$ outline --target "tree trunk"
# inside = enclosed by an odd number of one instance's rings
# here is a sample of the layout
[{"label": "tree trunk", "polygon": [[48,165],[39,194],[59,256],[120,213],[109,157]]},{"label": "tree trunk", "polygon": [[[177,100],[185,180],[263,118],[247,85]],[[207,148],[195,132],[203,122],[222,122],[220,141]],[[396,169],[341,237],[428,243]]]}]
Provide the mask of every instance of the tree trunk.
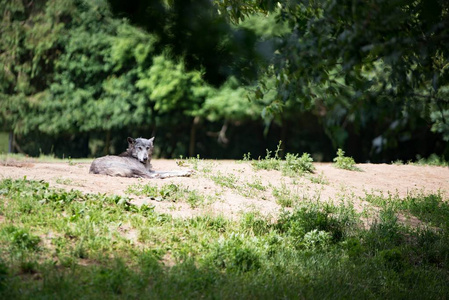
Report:
[{"label": "tree trunk", "polygon": [[13,133],[11,130],[9,133],[8,149],[8,153],[13,153]]},{"label": "tree trunk", "polygon": [[111,136],[111,132],[112,131],[108,130],[107,129],[106,136],[104,151],[104,155],[108,155],[109,153],[110,144]]},{"label": "tree trunk", "polygon": [[190,157],[194,157],[195,155],[195,149],[196,137],[196,133],[198,126],[200,122],[200,118],[201,117],[197,116],[193,119],[193,121],[190,134],[189,154]]},{"label": "tree trunk", "polygon": [[280,152],[280,157],[285,157],[287,146],[287,137],[288,123],[285,119],[284,117],[281,117],[281,138],[282,144]]}]

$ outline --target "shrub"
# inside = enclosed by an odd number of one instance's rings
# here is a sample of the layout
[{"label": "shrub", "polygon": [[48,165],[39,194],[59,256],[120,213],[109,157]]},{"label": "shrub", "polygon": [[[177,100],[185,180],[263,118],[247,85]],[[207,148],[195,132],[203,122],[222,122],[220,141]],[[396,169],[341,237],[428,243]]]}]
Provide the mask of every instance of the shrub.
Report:
[{"label": "shrub", "polygon": [[326,249],[330,244],[332,239],[332,235],[329,232],[315,229],[308,232],[304,235],[302,243],[306,248],[307,249],[311,250]]},{"label": "shrub", "polygon": [[8,226],[3,229],[3,233],[9,241],[13,247],[23,250],[38,250],[38,245],[40,241],[40,238],[31,234],[28,230],[20,228],[13,226]]},{"label": "shrub", "polygon": [[[346,220],[338,220],[337,217],[332,215],[332,211],[330,207],[322,209],[311,205],[297,208],[292,212],[284,212],[280,217],[276,227],[280,232],[285,233],[296,238],[302,239],[308,233],[314,230],[328,232],[334,242],[341,240],[343,236],[345,227]],[[313,238],[311,233],[309,238]]]},{"label": "shrub", "polygon": [[221,238],[216,244],[212,246],[212,250],[209,258],[216,267],[232,272],[243,273],[259,269],[261,266],[261,256],[256,247],[253,247],[249,241],[247,236],[236,234],[232,234],[228,239]]},{"label": "shrub", "polygon": [[356,166],[355,163],[354,159],[351,157],[346,157],[344,156],[345,152],[341,149],[339,148],[337,152],[337,158],[336,156],[333,160],[334,162],[334,166],[338,168],[343,169],[355,171],[361,171],[361,169]]},{"label": "shrub", "polygon": [[[274,157],[271,156],[272,151],[266,150],[268,155],[263,159],[253,160],[252,164],[255,169],[276,170],[281,171],[284,175],[293,176],[298,174],[309,173],[314,173],[313,159],[309,153],[303,153],[301,157],[297,154],[286,153],[285,160],[280,159],[279,153],[281,149],[281,141],[280,141],[275,152]],[[244,156],[245,161],[249,160],[249,154]]]},{"label": "shrub", "polygon": [[285,163],[282,169],[284,173],[289,174],[290,172],[297,173],[312,173],[314,172],[313,159],[310,155],[309,153],[305,153],[300,157],[299,158],[297,154],[293,154],[287,153]]}]

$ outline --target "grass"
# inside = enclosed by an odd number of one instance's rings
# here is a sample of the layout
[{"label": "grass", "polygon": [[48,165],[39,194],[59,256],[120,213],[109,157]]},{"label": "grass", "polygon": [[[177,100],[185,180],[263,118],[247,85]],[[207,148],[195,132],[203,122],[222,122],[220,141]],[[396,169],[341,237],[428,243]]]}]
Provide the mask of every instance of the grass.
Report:
[{"label": "grass", "polygon": [[354,171],[362,171],[361,169],[357,167],[355,162],[353,158],[351,157],[347,157],[346,158],[345,153],[340,147],[337,151],[337,156],[333,159],[334,163],[334,165],[336,168]]},{"label": "grass", "polygon": [[251,181],[246,181],[233,174],[225,174],[218,172],[214,175],[210,175],[209,178],[216,184],[222,187],[228,188],[234,190],[239,194],[245,197],[250,198],[256,198],[265,199],[265,196],[261,192],[267,191],[268,187],[262,183],[260,179],[256,177]]},{"label": "grass", "polygon": [[441,157],[435,154],[431,154],[428,158],[417,157],[417,161],[412,164],[421,165],[440,166],[446,167],[449,166],[449,162],[445,160],[445,159],[442,155]]},{"label": "grass", "polygon": [[294,176],[301,175],[308,173],[313,173],[315,169],[313,165],[313,160],[309,153],[303,153],[301,157],[297,154],[287,153],[284,160],[280,159],[279,153],[281,150],[281,146],[282,142],[280,141],[275,152],[273,157],[271,151],[267,149],[267,153],[265,158],[256,160],[251,160],[251,156],[250,153],[244,155],[244,161],[250,161],[254,169],[259,170],[263,169],[266,170],[277,170],[281,171],[283,175],[294,177]]},{"label": "grass", "polygon": [[195,170],[195,171],[199,171],[205,174],[210,173],[211,173],[213,166],[213,162],[211,161],[205,161],[203,158],[202,160],[198,154],[196,157],[185,158],[182,156],[180,156],[179,160],[176,160],[176,164],[181,167],[189,167]]},{"label": "grass", "polygon": [[[114,298],[183,299],[232,299],[260,298],[264,299],[297,298],[315,299],[332,298],[377,299],[381,298],[444,299],[449,292],[449,260],[448,207],[440,195],[411,195],[405,198],[367,195],[366,200],[379,207],[379,212],[369,228],[362,226],[359,215],[350,203],[341,204],[323,203],[304,199],[300,202],[294,202],[289,210],[281,211],[275,220],[250,211],[232,220],[224,216],[204,215],[181,219],[158,213],[150,206],[138,207],[130,203],[127,197],[109,196],[56,189],[42,181],[3,179],[0,183],[0,299],[42,299],[47,298],[82,299]],[[149,185],[131,187],[130,192],[184,202],[188,191],[180,185],[156,187]],[[398,222],[397,212],[407,213],[417,217],[432,226],[412,227]]]},{"label": "grass", "polygon": [[[428,157],[424,158],[419,155],[418,154],[415,161],[409,160],[406,164],[416,165],[421,166],[436,166],[447,167],[449,166],[449,162],[446,160],[444,156],[438,156],[436,153],[432,154]],[[392,164],[399,165],[403,165],[405,164],[403,160],[397,160],[392,162]]]},{"label": "grass", "polygon": [[141,195],[145,196],[157,201],[181,202],[185,202],[189,204],[193,209],[205,203],[207,199],[205,196],[199,193],[195,190],[191,190],[181,185],[171,184],[166,184],[160,187],[156,185],[146,184],[137,184],[129,186],[126,192],[130,194]]},{"label": "grass", "polygon": [[285,208],[286,207],[293,207],[296,202],[297,204],[300,199],[300,196],[296,193],[291,190],[283,183],[280,187],[273,187],[272,192],[272,193],[276,200],[276,203]]},{"label": "grass", "polygon": [[390,210],[396,213],[400,212],[404,214],[413,216],[424,222],[428,225],[443,228],[449,228],[449,205],[443,198],[441,194],[433,194],[427,195],[423,193],[411,193],[403,199],[401,199],[396,195],[389,194],[388,196],[382,195],[367,194],[365,200],[386,210]]}]

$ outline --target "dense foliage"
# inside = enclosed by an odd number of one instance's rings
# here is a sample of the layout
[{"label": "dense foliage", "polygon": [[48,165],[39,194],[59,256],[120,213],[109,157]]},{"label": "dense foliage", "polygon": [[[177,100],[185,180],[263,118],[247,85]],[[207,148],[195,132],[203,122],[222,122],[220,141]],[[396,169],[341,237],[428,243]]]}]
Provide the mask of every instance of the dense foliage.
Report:
[{"label": "dense foliage", "polygon": [[17,0],[0,2],[1,29],[0,52],[0,121],[3,131],[14,133],[14,149],[34,155],[51,152],[59,156],[92,156],[123,151],[127,135],[140,136],[155,135],[158,155],[168,157],[183,155],[223,158],[241,157],[248,152],[263,156],[265,148],[272,148],[282,139],[286,152],[309,152],[318,160],[331,160],[337,148],[343,148],[357,161],[377,161],[408,160],[433,154],[448,156],[449,124],[447,57],[448,53],[449,15],[447,2],[437,0],[427,1],[305,1],[135,1],[132,6],[121,1],[49,0]]}]

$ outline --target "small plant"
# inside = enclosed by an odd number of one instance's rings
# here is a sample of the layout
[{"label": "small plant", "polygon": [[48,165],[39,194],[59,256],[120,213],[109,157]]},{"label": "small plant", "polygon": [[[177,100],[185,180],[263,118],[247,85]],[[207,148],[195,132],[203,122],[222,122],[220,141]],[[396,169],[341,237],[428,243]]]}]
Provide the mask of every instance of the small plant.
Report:
[{"label": "small plant", "polygon": [[75,163],[71,157],[72,156],[68,156],[68,164],[71,166],[75,165]]},{"label": "small plant", "polygon": [[421,195],[412,196],[412,195],[407,196],[406,198],[399,202],[402,209],[417,217],[421,220],[429,223],[434,226],[449,228],[449,205],[443,198],[440,194],[433,194],[425,195],[421,194]]},{"label": "small plant", "polygon": [[282,168],[283,172],[286,173],[291,173],[295,174],[302,173],[312,173],[314,172],[313,159],[310,155],[309,153],[304,153],[300,158],[297,154],[293,154],[287,153],[286,158],[285,164]]},{"label": "small plant", "polygon": [[281,168],[281,160],[279,154],[281,150],[281,146],[282,142],[280,141],[275,152],[274,157],[271,156],[272,153],[273,152],[267,149],[266,152],[267,153],[264,159],[259,158],[257,161],[253,159],[252,163],[253,167],[257,170],[261,169],[268,170],[280,170]]},{"label": "small plant", "polygon": [[14,226],[8,226],[3,229],[3,233],[7,238],[13,247],[22,250],[30,250],[34,251],[38,250],[38,245],[40,241],[40,237],[32,235],[27,229],[18,228]]},{"label": "small plant", "polygon": [[315,176],[309,176],[308,179],[313,183],[319,184],[323,184],[325,185],[329,184],[329,182],[325,177],[323,173],[319,174],[321,175]]},{"label": "small plant", "polygon": [[[269,170],[277,170],[282,171],[283,175],[292,176],[301,175],[305,173],[313,173],[315,169],[313,165],[313,159],[309,153],[303,153],[301,157],[297,154],[286,153],[285,160],[280,159],[279,153],[281,149],[282,142],[280,141],[274,154],[274,157],[271,156],[272,151],[267,149],[267,154],[265,158],[252,161],[252,165],[256,170],[260,169]],[[249,154],[244,156],[244,161],[249,160],[250,158]]]},{"label": "small plant", "polygon": [[442,155],[441,157],[436,154],[432,154],[427,158],[422,158],[419,156],[417,156],[417,161],[414,163],[412,164],[421,165],[438,166],[442,166],[444,167],[449,166],[449,162],[445,160],[445,159]]},{"label": "small plant", "polygon": [[247,182],[246,185],[251,189],[253,189],[259,191],[266,191],[267,189],[268,188],[264,185],[263,184],[261,180],[257,178],[255,178],[253,182]]},{"label": "small plant", "polygon": [[347,157],[346,158],[345,153],[340,147],[337,152],[337,157],[333,158],[334,164],[334,166],[340,169],[343,169],[355,171],[361,171],[361,169],[357,167],[355,162],[353,158],[351,157]]},{"label": "small plant", "polygon": [[210,253],[209,260],[218,268],[231,272],[239,274],[259,269],[261,266],[261,255],[255,246],[250,243],[245,235],[233,233],[228,239],[220,239],[217,243],[213,245]]},{"label": "small plant", "polygon": [[186,160],[182,158],[184,157],[181,155],[180,154],[180,158],[179,160],[175,160],[176,164],[181,167],[185,167],[187,164]]},{"label": "small plant", "polygon": [[296,208],[291,212],[285,211],[280,217],[277,226],[278,230],[296,238],[303,238],[310,231],[317,230],[315,233],[311,233],[309,239],[313,240],[316,232],[319,235],[318,232],[323,231],[329,233],[332,241],[337,242],[341,240],[344,236],[345,229],[351,225],[351,216],[346,216],[338,212],[338,208],[329,204],[322,207],[317,204],[307,203],[309,204]]},{"label": "small plant", "polygon": [[75,184],[73,182],[73,180],[66,178],[57,178],[56,181],[56,183],[64,185],[71,185]]},{"label": "small plant", "polygon": [[282,186],[278,188],[277,187],[273,187],[272,193],[273,195],[276,199],[277,204],[278,204],[282,207],[293,207],[294,203],[298,200],[299,196],[295,194],[283,184],[282,185]]},{"label": "small plant", "polygon": [[208,173],[212,172],[213,163],[209,161],[205,161],[201,159],[199,153],[196,157],[184,158],[181,154],[180,158],[175,160],[176,164],[180,167],[188,167],[193,169],[196,171],[204,173]]},{"label": "small plant", "polygon": [[331,243],[332,240],[332,236],[329,232],[321,230],[313,229],[305,234],[302,242],[306,249],[311,250],[322,250],[328,248]]},{"label": "small plant", "polygon": [[241,227],[242,229],[252,233],[255,235],[260,235],[268,233],[270,230],[270,226],[267,221],[267,220],[262,217],[261,215],[256,212],[250,212],[243,215],[241,223]]},{"label": "small plant", "polygon": [[251,159],[251,153],[249,152],[243,155],[243,161],[250,161]]},{"label": "small plant", "polygon": [[153,200],[160,201],[166,201],[175,202],[184,201],[190,204],[192,208],[196,207],[205,202],[205,198],[206,197],[194,190],[190,190],[181,185],[171,183],[161,186],[163,187],[153,186],[149,184],[144,185],[138,184],[134,185],[130,185],[127,190],[127,193],[138,195],[143,195],[149,197]]},{"label": "small plant", "polygon": [[238,178],[233,174],[228,175],[224,175],[220,172],[218,172],[218,174],[210,177],[215,183],[223,187],[231,188],[232,189],[236,189],[238,188],[237,181],[238,183]]}]

